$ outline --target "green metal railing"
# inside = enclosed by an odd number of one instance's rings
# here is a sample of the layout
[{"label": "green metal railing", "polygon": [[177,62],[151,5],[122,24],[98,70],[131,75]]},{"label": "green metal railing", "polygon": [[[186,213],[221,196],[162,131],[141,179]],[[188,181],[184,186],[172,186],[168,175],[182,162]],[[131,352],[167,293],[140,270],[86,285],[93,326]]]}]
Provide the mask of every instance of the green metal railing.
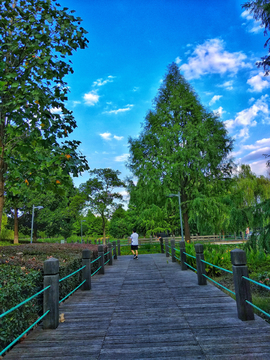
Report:
[{"label": "green metal railing", "polygon": [[67,279],[68,278],[72,276],[80,271],[87,266],[85,264],[84,266],[70,274],[63,278],[58,281],[60,282]]},{"label": "green metal railing", "polygon": [[[270,287],[269,287],[254,280],[246,277],[244,276],[241,277],[248,281],[260,286],[267,289],[268,290],[270,290]],[[252,303],[247,300],[245,300],[247,303],[270,318],[270,314],[266,312]]]},{"label": "green metal railing", "polygon": [[[29,327],[21,334],[6,347],[0,352],[0,357],[21,338],[31,329],[48,314],[49,310],[46,312],[40,317]],[[0,317],[1,318],[5,316],[13,311],[17,309],[21,306],[25,304],[33,299],[39,295],[44,292],[52,286],[50,285],[48,286],[24,301],[7,311],[1,314]]]}]

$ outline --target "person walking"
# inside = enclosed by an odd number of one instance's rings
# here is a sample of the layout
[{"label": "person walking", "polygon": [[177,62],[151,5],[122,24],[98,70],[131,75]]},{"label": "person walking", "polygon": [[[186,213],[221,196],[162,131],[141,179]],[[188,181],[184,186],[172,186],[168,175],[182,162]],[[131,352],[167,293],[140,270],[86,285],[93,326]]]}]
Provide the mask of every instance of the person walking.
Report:
[{"label": "person walking", "polygon": [[249,232],[249,227],[247,227],[245,233],[246,235],[246,239],[248,239],[250,231]]},{"label": "person walking", "polygon": [[131,250],[134,256],[133,258],[136,259],[138,259],[138,234],[137,234],[135,229],[133,229],[133,232],[131,236],[130,235],[131,243]]}]

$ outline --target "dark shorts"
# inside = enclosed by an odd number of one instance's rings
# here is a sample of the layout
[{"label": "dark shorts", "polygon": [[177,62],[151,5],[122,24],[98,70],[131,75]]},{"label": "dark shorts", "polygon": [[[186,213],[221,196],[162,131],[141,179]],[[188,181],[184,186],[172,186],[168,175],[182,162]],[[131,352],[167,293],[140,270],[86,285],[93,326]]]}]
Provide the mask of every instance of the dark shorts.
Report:
[{"label": "dark shorts", "polygon": [[131,245],[131,250],[138,250],[138,245]]}]

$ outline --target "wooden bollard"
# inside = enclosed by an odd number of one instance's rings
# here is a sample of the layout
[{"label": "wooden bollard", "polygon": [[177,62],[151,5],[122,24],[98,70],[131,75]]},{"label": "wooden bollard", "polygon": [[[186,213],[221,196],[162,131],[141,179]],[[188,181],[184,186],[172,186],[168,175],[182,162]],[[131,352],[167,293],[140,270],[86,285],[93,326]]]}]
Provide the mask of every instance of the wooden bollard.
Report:
[{"label": "wooden bollard", "polygon": [[109,254],[109,260],[108,264],[110,265],[113,265],[112,249],[112,243],[108,243],[107,246],[109,252],[108,256]]},{"label": "wooden bollard", "polygon": [[231,259],[232,263],[235,292],[237,307],[238,314],[238,318],[244,321],[254,320],[254,316],[253,307],[245,301],[252,302],[252,297],[250,289],[250,285],[249,281],[244,279],[243,276],[248,277],[248,271],[245,251],[239,249],[231,250]]},{"label": "wooden bollard", "polygon": [[174,251],[175,247],[175,239],[171,239],[170,244],[171,242],[171,248],[172,262],[176,262],[175,253],[175,249]]},{"label": "wooden bollard", "polygon": [[121,254],[121,247],[120,240],[117,240],[118,254],[119,257]]},{"label": "wooden bollard", "polygon": [[43,292],[43,314],[49,310],[50,310],[48,314],[44,317],[43,322],[43,329],[57,329],[59,322],[59,260],[54,258],[50,258],[44,262],[44,288],[50,285],[50,288]]},{"label": "wooden bollard", "polygon": [[99,245],[98,248],[98,257],[100,256],[99,262],[99,266],[101,267],[98,273],[100,274],[104,274],[105,273],[104,264],[104,250],[103,245]]},{"label": "wooden bollard", "polygon": [[185,245],[185,241],[183,240],[184,241],[180,241],[180,252],[181,266],[181,270],[187,270],[186,260],[186,256],[185,251],[186,253]]},{"label": "wooden bollard", "polygon": [[114,241],[112,242],[113,248],[113,257],[116,261],[117,259],[117,252],[116,245],[116,241]]},{"label": "wooden bollard", "polygon": [[84,266],[86,267],[82,269],[82,280],[86,280],[82,286],[82,290],[91,290],[91,251],[88,249],[84,249],[82,252],[82,266]]},{"label": "wooden bollard", "polygon": [[204,260],[203,247],[203,245],[201,244],[195,244],[196,257],[197,275],[198,281],[198,285],[207,285],[207,281],[204,275],[206,275],[205,270],[205,263],[200,260]]},{"label": "wooden bollard", "polygon": [[169,249],[168,242],[168,238],[166,238],[165,241],[165,247],[166,257],[169,257]]}]

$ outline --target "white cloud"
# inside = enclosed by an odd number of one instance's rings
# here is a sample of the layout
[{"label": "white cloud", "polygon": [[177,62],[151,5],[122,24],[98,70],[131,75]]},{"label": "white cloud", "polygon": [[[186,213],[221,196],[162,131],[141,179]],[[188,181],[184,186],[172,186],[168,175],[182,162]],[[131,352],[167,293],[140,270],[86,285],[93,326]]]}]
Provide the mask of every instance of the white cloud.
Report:
[{"label": "white cloud", "polygon": [[123,112],[130,111],[131,109],[134,105],[130,104],[128,106],[127,104],[125,108],[121,108],[116,110],[105,111],[102,113],[111,114],[117,114]]},{"label": "white cloud", "polygon": [[[270,87],[270,83],[268,79],[265,77],[263,72],[260,72],[258,75],[254,76],[247,80],[247,85],[248,83],[251,87],[252,88],[248,90],[251,92],[261,92],[265,89],[269,88]],[[266,80],[263,80],[263,76],[264,78]]]},{"label": "white cloud", "polygon": [[255,100],[255,98],[253,97],[249,99],[249,104],[253,103]]},{"label": "white cloud", "polygon": [[214,95],[212,99],[210,100],[209,105],[211,106],[212,105],[222,97],[222,95]]},{"label": "white cloud", "polygon": [[231,119],[229,120],[224,121],[225,126],[227,129],[228,130],[233,128],[234,126],[234,120]]},{"label": "white cloud", "polygon": [[252,172],[256,173],[257,176],[262,175],[266,176],[267,172],[266,161],[264,158],[264,160],[260,160],[249,164],[251,167]]},{"label": "white cloud", "polygon": [[[252,106],[237,113],[237,115],[234,120],[231,119],[224,122],[227,129],[231,129],[237,126],[243,126],[246,128],[257,125],[258,117],[262,117],[262,122],[265,123],[269,120],[268,114],[270,113],[268,102],[268,95],[266,94],[257,100]],[[246,138],[248,131],[243,128],[238,135],[236,135],[237,138],[242,137]]]},{"label": "white cloud", "polygon": [[123,162],[127,161],[130,155],[127,153],[128,154],[119,155],[121,156],[116,156],[114,159],[114,161],[119,162]]},{"label": "white cloud", "polygon": [[241,13],[241,17],[242,17],[248,20],[252,20],[253,18],[254,17],[250,14],[249,10],[245,10],[245,11]]},{"label": "white cloud", "polygon": [[72,101],[72,106],[75,107],[80,104],[81,104],[81,101]]},{"label": "white cloud", "polygon": [[115,139],[119,141],[123,139],[125,137],[121,136],[118,136],[114,135],[114,139]]},{"label": "white cloud", "polygon": [[85,94],[83,98],[84,98],[86,106],[87,105],[92,106],[96,104],[99,100],[99,95],[97,95],[95,91],[91,91],[91,92]]},{"label": "white cloud", "polygon": [[263,30],[263,26],[261,26],[261,21],[259,21],[255,20],[251,14],[250,14],[249,10],[245,10],[245,11],[241,13],[241,17],[247,20],[247,23],[242,24],[246,26],[247,26],[247,31],[251,33],[257,33]]},{"label": "white cloud", "polygon": [[113,134],[106,132],[102,134],[98,134],[105,140],[111,140],[111,135]]},{"label": "white cloud", "polygon": [[182,61],[178,56],[175,60],[176,65],[177,64],[180,64],[181,60]]},{"label": "white cloud", "polygon": [[261,145],[269,145],[270,147],[270,138],[263,138],[265,139],[258,140],[257,139],[256,144]]},{"label": "white cloud", "polygon": [[250,137],[249,132],[249,128],[247,127],[245,127],[241,129],[238,134],[235,135],[235,138],[242,139],[243,142],[247,140]]},{"label": "white cloud", "polygon": [[252,67],[244,61],[247,57],[244,53],[240,52],[236,52],[232,53],[224,50],[225,43],[219,39],[212,39],[205,41],[202,45],[198,45],[193,52],[191,57],[188,58],[188,64],[183,64],[180,68],[184,73],[185,77],[188,79],[199,78],[204,75],[209,74],[222,74],[229,73],[236,74],[241,68]]},{"label": "white cloud", "polygon": [[134,87],[133,90],[133,92],[137,92],[139,89],[139,87]]},{"label": "white cloud", "polygon": [[227,81],[222,84],[216,86],[224,88],[227,90],[232,90],[233,88],[233,80],[229,80],[231,81]]},{"label": "white cloud", "polygon": [[[240,159],[244,163],[246,162],[260,160],[265,159],[264,154],[269,154],[270,152],[270,145],[269,147],[265,147],[255,150],[251,152],[247,155]],[[266,163],[266,160],[265,161]]]},{"label": "white cloud", "polygon": [[221,106],[217,109],[213,111],[215,112],[213,113],[217,113],[220,117],[225,113],[227,112],[224,110],[223,109]]},{"label": "white cloud", "polygon": [[97,79],[93,84],[93,86],[102,86],[110,82],[113,82],[113,79],[116,77],[109,75],[106,80],[103,80],[103,78]]}]

